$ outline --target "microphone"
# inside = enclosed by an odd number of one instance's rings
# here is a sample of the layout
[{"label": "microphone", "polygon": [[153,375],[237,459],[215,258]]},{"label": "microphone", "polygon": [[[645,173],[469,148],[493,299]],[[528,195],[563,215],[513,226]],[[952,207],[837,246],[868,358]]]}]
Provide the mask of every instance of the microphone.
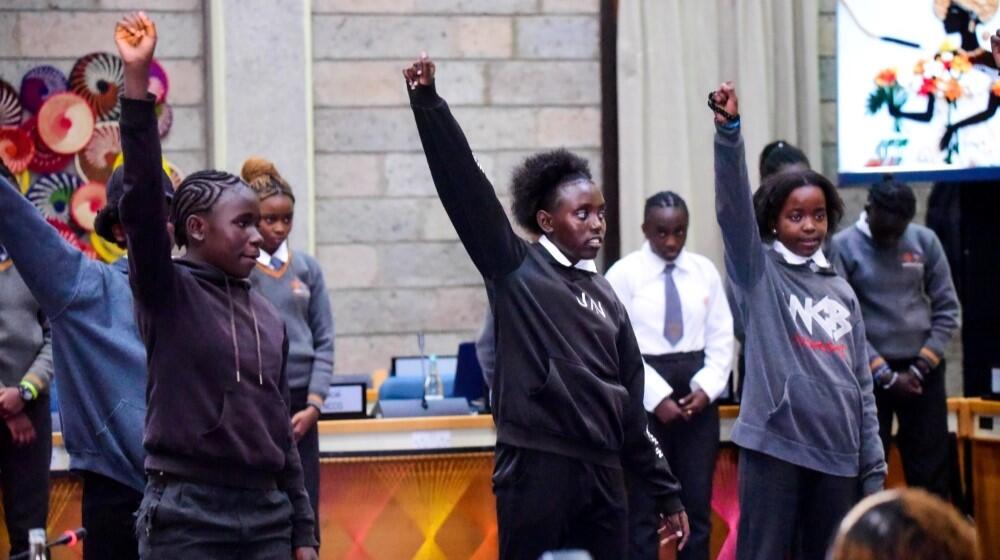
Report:
[{"label": "microphone", "polygon": [[[73,547],[87,536],[87,530],[82,527],[72,530],[68,530],[62,533],[60,537],[47,543],[45,549],[50,549],[54,547],[61,546]],[[30,551],[26,551],[10,557],[10,560],[26,560],[30,558]]]}]

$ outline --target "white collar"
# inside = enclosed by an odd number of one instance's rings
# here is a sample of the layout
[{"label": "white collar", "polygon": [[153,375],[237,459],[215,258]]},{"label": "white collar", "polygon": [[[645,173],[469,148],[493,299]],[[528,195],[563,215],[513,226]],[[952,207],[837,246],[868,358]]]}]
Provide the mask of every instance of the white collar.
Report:
[{"label": "white collar", "polygon": [[772,246],[784,259],[787,262],[794,265],[802,265],[808,263],[811,259],[819,266],[827,269],[830,265],[821,248],[818,248],[816,252],[809,256],[801,256],[796,254],[791,251],[779,241],[775,239]]},{"label": "white collar", "polygon": [[647,258],[651,260],[658,273],[662,272],[665,266],[670,263],[674,264],[677,269],[686,269],[690,262],[686,248],[682,248],[676,259],[672,261],[667,261],[653,251],[648,239],[643,244],[640,250],[645,254]]},{"label": "white collar", "polygon": [[873,238],[868,221],[867,211],[862,211],[857,222],[856,221],[855,227],[860,230],[863,234],[869,238]]},{"label": "white collar", "polygon": [[597,268],[594,260],[580,260],[574,266],[561,251],[546,235],[539,236],[539,242],[552,256],[558,263],[566,267],[574,267],[592,273],[597,273]]},{"label": "white collar", "polygon": [[283,263],[287,263],[289,259],[289,252],[287,240],[285,240],[272,255],[262,248],[258,257],[257,262],[269,267],[271,266],[271,258],[274,257],[278,258]]}]

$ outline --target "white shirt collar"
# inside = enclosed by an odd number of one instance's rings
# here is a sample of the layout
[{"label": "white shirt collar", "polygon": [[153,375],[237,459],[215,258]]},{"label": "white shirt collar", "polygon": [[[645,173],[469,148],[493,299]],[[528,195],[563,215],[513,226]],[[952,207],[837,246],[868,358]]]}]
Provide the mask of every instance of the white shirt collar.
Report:
[{"label": "white shirt collar", "polygon": [[546,235],[539,236],[539,242],[552,256],[558,263],[566,267],[574,267],[592,273],[597,273],[596,263],[592,260],[580,260],[574,266],[570,261],[552,241],[548,239]]},{"label": "white shirt collar", "polygon": [[873,238],[868,221],[867,212],[863,210],[860,215],[858,220],[855,225],[863,234],[869,238]]},{"label": "white shirt collar", "polygon": [[784,259],[787,262],[794,265],[800,265],[805,264],[812,260],[819,266],[827,269],[830,265],[821,248],[817,249],[815,253],[809,256],[801,256],[794,253],[786,247],[778,240],[774,240],[773,247]]},{"label": "white shirt collar", "polygon": [[271,260],[272,256],[278,258],[283,263],[287,263],[289,259],[289,252],[287,240],[278,247],[278,248],[273,255],[268,253],[262,248],[258,257],[257,262],[269,267],[271,266]]}]

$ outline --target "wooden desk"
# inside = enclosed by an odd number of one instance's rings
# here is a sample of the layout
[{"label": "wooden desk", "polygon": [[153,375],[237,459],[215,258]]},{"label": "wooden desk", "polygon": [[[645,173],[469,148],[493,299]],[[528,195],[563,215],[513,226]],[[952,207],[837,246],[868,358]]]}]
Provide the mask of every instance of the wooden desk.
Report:
[{"label": "wooden desk", "polygon": [[1000,499],[1000,402],[977,399],[967,399],[964,403],[966,407],[966,436],[970,441],[970,457],[972,477],[970,491],[973,502],[973,514],[976,521],[981,548],[985,560],[1000,560]]}]

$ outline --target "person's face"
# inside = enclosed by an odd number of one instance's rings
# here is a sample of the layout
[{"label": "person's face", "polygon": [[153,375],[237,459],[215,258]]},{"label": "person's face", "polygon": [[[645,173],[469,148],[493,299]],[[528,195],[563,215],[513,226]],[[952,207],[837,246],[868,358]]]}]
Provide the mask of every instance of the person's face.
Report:
[{"label": "person's face", "polygon": [[196,258],[221,270],[232,277],[246,278],[254,268],[263,239],[256,226],[260,216],[258,199],[250,189],[244,187],[226,188],[210,212],[189,217],[187,223],[188,235],[191,240],[189,251]]},{"label": "person's face", "polygon": [[943,27],[947,33],[960,33],[969,31],[970,13],[966,10],[952,3],[947,10],[943,23]]},{"label": "person's face", "polygon": [[605,212],[605,200],[599,187],[590,181],[581,179],[559,186],[555,208],[551,211],[539,210],[536,216],[540,227],[549,238],[574,264],[579,261],[595,258],[603,244],[606,231]]},{"label": "person's face", "polygon": [[654,253],[667,261],[675,260],[685,245],[689,219],[687,211],[677,207],[654,207],[647,212],[645,220],[642,226],[642,230]]},{"label": "person's face", "polygon": [[896,246],[910,221],[910,220],[892,213],[881,210],[869,204],[866,208],[869,227],[873,240],[877,246],[885,248],[891,248]]},{"label": "person's face", "polygon": [[293,201],[286,195],[274,195],[260,201],[260,220],[257,225],[259,231],[263,239],[262,248],[270,254],[274,253],[287,238],[292,228],[294,205]]},{"label": "person's face", "polygon": [[805,257],[811,256],[820,248],[828,230],[826,201],[822,189],[813,185],[808,185],[797,188],[790,192],[781,209],[775,226],[777,239],[794,254]]}]

